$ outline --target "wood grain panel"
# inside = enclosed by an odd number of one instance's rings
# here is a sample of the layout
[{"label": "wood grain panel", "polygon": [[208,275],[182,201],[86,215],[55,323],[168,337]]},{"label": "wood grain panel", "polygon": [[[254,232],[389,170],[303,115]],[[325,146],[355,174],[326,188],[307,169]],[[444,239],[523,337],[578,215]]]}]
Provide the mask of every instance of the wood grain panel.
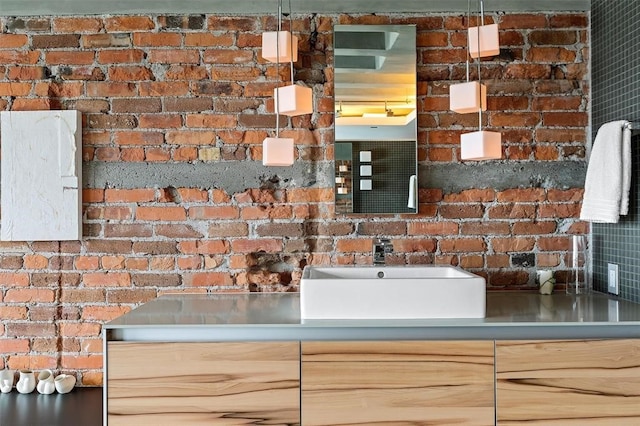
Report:
[{"label": "wood grain panel", "polygon": [[108,425],[255,425],[292,425],[300,423],[299,388],[299,342],[197,343],[158,343],[108,342]]},{"label": "wood grain panel", "polygon": [[640,425],[640,340],[577,340],[573,341],[500,341],[496,343],[497,401],[497,419],[499,425]]},{"label": "wood grain panel", "polygon": [[493,342],[302,342],[302,421],[305,426],[324,425],[428,425],[494,425],[494,393]]}]

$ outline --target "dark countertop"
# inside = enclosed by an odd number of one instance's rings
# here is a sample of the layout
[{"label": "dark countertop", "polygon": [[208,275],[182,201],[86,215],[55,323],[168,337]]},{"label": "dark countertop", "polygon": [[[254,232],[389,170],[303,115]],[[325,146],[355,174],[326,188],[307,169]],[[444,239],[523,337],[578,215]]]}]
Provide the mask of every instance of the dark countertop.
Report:
[{"label": "dark countertop", "polygon": [[104,325],[107,340],[164,341],[257,341],[280,340],[464,340],[509,339],[634,338],[640,338],[640,304],[624,301],[599,293],[577,296],[561,294],[546,295],[530,292],[488,292],[486,319],[336,320],[301,320],[299,293],[244,293],[197,295],[166,295],[151,301]]}]

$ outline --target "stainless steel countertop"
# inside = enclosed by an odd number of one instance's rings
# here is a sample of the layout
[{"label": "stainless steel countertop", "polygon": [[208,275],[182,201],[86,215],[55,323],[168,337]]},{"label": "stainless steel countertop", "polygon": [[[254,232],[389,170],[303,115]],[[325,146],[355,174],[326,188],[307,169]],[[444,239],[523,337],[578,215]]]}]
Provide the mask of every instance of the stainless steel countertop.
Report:
[{"label": "stainless steel countertop", "polygon": [[487,292],[487,317],[483,319],[384,320],[300,320],[299,293],[246,293],[195,295],[167,295],[151,301],[104,325],[107,340],[164,341],[227,341],[306,340],[430,340],[453,339],[459,340],[609,338],[640,338],[640,304],[620,300],[598,293],[575,297],[559,293],[548,296],[527,292]]}]

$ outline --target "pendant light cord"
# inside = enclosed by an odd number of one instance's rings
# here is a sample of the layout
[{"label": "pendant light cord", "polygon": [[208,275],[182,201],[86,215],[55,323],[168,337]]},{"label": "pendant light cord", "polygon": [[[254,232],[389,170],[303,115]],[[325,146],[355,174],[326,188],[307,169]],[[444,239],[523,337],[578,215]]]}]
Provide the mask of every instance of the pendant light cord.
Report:
[{"label": "pendant light cord", "polygon": [[276,77],[277,81],[276,86],[275,106],[276,120],[276,138],[279,138],[280,119],[279,106],[278,92],[279,82],[279,72],[280,50],[280,36],[282,28],[282,0],[278,0],[278,24],[276,40]]},{"label": "pendant light cord", "polygon": [[289,30],[291,34],[291,40],[289,44],[290,52],[289,51],[290,57],[290,72],[291,84],[294,84],[294,74],[293,51],[293,45],[294,41],[293,34],[293,28],[292,11],[291,0],[288,0],[289,14]]},{"label": "pendant light cord", "polygon": [[[482,82],[481,73],[481,60],[480,47],[481,27],[484,23],[484,19],[483,0],[478,0],[478,7],[480,12],[479,14],[480,22],[477,22],[477,48],[478,54],[477,61],[478,83],[479,83],[478,88],[480,92],[480,100],[482,91],[481,86]],[[480,102],[479,109],[479,131],[482,131],[482,102]]]},{"label": "pendant light cord", "polygon": [[[470,59],[469,61],[470,54],[469,39],[468,42],[466,46],[466,78],[467,84],[470,80]],[[467,28],[471,27],[470,26],[470,21],[471,17],[470,6],[471,0],[468,0],[467,19]]]}]

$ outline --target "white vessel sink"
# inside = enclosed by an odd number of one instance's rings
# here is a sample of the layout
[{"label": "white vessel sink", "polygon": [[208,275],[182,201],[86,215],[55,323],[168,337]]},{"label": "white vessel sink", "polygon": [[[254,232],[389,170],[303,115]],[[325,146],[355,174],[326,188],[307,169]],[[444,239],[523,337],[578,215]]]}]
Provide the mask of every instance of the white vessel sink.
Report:
[{"label": "white vessel sink", "polygon": [[486,306],[486,286],[484,278],[452,266],[351,266],[327,267],[306,266],[301,281],[301,319],[426,319],[449,318],[484,318]]}]

